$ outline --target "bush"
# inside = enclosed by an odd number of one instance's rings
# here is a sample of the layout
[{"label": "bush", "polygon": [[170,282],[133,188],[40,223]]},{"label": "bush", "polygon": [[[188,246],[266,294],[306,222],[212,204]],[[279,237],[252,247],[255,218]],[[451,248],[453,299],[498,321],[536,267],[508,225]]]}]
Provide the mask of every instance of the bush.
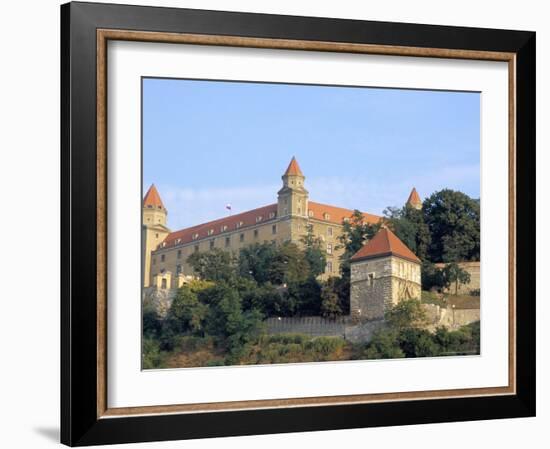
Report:
[{"label": "bush", "polygon": [[390,329],[381,329],[376,332],[364,351],[361,358],[372,359],[384,359],[403,358],[405,355],[401,349],[397,341],[397,336],[396,332]]},{"label": "bush", "polygon": [[166,354],[160,348],[159,343],[155,340],[151,338],[144,338],[142,342],[142,369],[154,369],[165,368],[166,362]]},{"label": "bush", "polygon": [[319,355],[327,356],[343,348],[345,344],[345,340],[338,337],[318,337],[306,343],[305,348],[306,350],[310,350]]},{"label": "bush", "polygon": [[399,345],[406,357],[429,357],[438,355],[440,348],[438,344],[434,341],[434,337],[429,331],[422,329],[406,329],[401,331],[398,337]]}]

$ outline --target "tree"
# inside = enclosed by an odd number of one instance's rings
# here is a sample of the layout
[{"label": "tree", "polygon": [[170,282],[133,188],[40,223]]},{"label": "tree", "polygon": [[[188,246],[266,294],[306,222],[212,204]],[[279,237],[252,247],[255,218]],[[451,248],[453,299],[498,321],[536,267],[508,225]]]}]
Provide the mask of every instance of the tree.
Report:
[{"label": "tree", "polygon": [[338,316],[342,315],[343,312],[340,306],[340,300],[338,295],[329,283],[322,287],[321,292],[321,304],[320,311],[322,316],[329,318],[334,318]]},{"label": "tree", "polygon": [[453,262],[446,265],[444,269],[444,275],[447,281],[447,289],[453,282],[455,286],[455,295],[459,294],[458,293],[458,288],[459,284],[461,285],[466,284],[470,282],[470,275],[467,271],[463,269],[457,264]]},{"label": "tree", "polygon": [[290,242],[285,242],[277,248],[270,265],[269,270],[269,281],[273,284],[277,285],[304,282],[310,275],[310,266],[308,261],[305,256],[304,252],[294,243]]},{"label": "tree", "polygon": [[166,320],[166,324],[174,334],[187,333],[201,334],[203,329],[204,321],[207,311],[206,306],[200,302],[195,292],[187,286],[183,286],[178,290],[170,308]]},{"label": "tree", "polygon": [[461,192],[445,189],[433,194],[423,202],[423,208],[424,220],[428,227],[431,237],[431,241],[428,248],[428,257],[433,262],[457,262],[463,260],[479,260],[480,254],[480,207],[478,202]]},{"label": "tree", "polygon": [[216,248],[207,252],[196,252],[189,256],[187,261],[191,266],[196,274],[203,280],[219,281],[228,280],[235,276],[235,272],[234,261],[233,261],[230,253],[229,253]]},{"label": "tree", "polygon": [[313,229],[313,225],[309,224],[307,227],[307,232],[305,236],[303,236],[301,240],[305,247],[304,252],[305,257],[309,264],[310,270],[310,276],[316,277],[323,273],[324,273],[326,265],[326,252],[321,248],[323,247],[321,238],[314,236]]},{"label": "tree", "polygon": [[385,313],[385,320],[392,329],[399,331],[410,328],[422,328],[426,323],[426,316],[422,304],[417,299],[411,299],[409,300],[403,300],[395,305]]},{"label": "tree", "polygon": [[276,244],[272,243],[256,243],[241,249],[239,254],[237,266],[238,266],[238,272],[241,277],[249,277],[254,279],[259,284],[263,284],[270,281],[270,268],[273,260],[278,250]]},{"label": "tree", "polygon": [[426,259],[428,254],[428,250],[431,240],[429,228],[425,222],[422,210],[418,210],[407,204],[402,208],[387,207],[384,211],[384,215],[389,226],[400,240],[414,253],[422,260]]},{"label": "tree", "polygon": [[370,224],[365,221],[362,213],[358,210],[354,210],[353,214],[348,221],[343,221],[343,226],[342,233],[339,238],[340,242],[339,248],[343,248],[344,251],[340,258],[341,262],[340,267],[342,277],[349,281],[350,271],[350,259],[364,244],[368,240],[372,238],[380,228],[380,223]]}]

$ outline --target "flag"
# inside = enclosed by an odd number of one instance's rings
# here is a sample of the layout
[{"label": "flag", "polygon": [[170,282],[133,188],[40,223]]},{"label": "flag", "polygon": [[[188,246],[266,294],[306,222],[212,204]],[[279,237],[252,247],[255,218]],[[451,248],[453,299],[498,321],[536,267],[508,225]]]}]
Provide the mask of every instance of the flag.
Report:
[{"label": "flag", "polygon": [[231,211],[232,209],[231,204],[227,203],[225,207],[226,209]]}]

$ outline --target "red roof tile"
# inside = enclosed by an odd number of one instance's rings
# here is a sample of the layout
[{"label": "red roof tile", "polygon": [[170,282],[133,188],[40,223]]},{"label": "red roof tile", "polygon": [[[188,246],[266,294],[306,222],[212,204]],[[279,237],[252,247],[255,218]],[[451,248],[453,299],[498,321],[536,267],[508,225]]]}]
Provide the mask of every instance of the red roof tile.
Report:
[{"label": "red roof tile", "polygon": [[284,175],[287,176],[289,175],[294,176],[303,176],[303,174],[294,156],[292,158],[288,167]]},{"label": "red roof tile", "polygon": [[351,261],[355,261],[370,258],[394,255],[413,262],[421,263],[420,259],[388,228],[382,227],[377,234],[362,247],[356,254],[352,256]]},{"label": "red roof tile", "polygon": [[422,204],[422,202],[419,195],[414,187],[413,188],[411,192],[407,201],[407,203],[413,206],[421,206]]},{"label": "red roof tile", "polygon": [[[262,207],[245,212],[229,216],[170,233],[162,243],[166,246],[171,246],[179,244],[183,244],[209,237],[215,237],[229,231],[233,231],[275,219],[277,211],[277,204],[270,204],[270,205]],[[257,221],[260,216],[261,220]]]},{"label": "red roof tile", "polygon": [[159,194],[154,184],[152,184],[146,194],[143,201],[143,205],[144,207],[149,206],[151,206],[155,208],[160,208],[164,209],[164,206],[161,199]]},{"label": "red roof tile", "polygon": [[[352,210],[329,205],[309,201],[308,204],[309,209],[313,214],[310,213],[309,217],[338,224],[342,224],[344,218],[349,218],[353,215],[354,211]],[[379,222],[382,217],[372,214],[366,213],[362,213],[367,223],[372,224]]]},{"label": "red roof tile", "polygon": [[[230,231],[246,228],[259,223],[263,223],[275,219],[277,215],[277,205],[276,203],[248,211],[176,231],[169,234],[163,242],[166,247],[198,241],[210,237],[216,237]],[[313,202],[309,201],[309,210],[313,211],[313,218],[332,223],[341,225],[344,219],[353,216],[353,210]],[[367,222],[372,224],[379,221],[381,217],[372,214],[364,213],[364,216]],[[262,217],[261,221],[257,221],[258,217]]]}]

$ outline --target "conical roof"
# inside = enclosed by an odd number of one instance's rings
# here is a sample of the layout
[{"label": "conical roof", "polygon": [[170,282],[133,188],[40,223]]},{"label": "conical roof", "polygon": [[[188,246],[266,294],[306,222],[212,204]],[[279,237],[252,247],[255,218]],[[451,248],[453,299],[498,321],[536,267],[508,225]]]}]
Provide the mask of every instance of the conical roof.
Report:
[{"label": "conical roof", "polygon": [[356,261],[364,259],[387,256],[392,255],[397,256],[415,263],[421,263],[420,259],[389,229],[384,227],[379,230],[377,234],[362,247],[356,254],[352,256],[351,261]]},{"label": "conical roof", "polygon": [[410,206],[417,207],[422,206],[422,202],[420,197],[418,193],[414,187],[413,188],[411,192],[407,201],[407,204],[412,205]]},{"label": "conical roof", "polygon": [[154,208],[158,208],[165,209],[159,194],[154,184],[152,184],[148,190],[144,198],[143,203],[143,207],[148,207],[150,206]]},{"label": "conical roof", "polygon": [[292,158],[288,167],[284,175],[285,176],[290,176],[288,175],[295,176],[304,176],[301,170],[295,157],[292,157]]}]

